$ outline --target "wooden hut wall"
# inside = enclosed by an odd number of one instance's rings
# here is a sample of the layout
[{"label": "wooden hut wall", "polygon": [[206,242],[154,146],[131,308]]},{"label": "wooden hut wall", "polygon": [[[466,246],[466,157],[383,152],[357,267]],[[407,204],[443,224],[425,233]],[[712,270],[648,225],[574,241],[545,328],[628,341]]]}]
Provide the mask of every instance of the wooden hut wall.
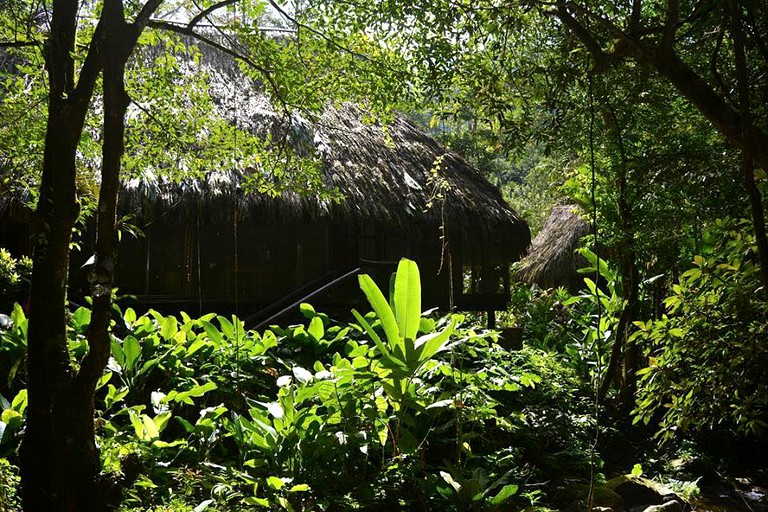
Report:
[{"label": "wooden hut wall", "polygon": [[228,224],[210,224],[152,223],[144,229],[145,238],[124,238],[121,246],[116,275],[116,283],[124,293],[139,295],[149,305],[173,302],[179,303],[230,304],[236,301],[257,304],[268,303],[323,275],[330,270],[329,245],[329,225],[316,222],[307,224],[269,225],[239,224],[235,238],[235,226]]}]

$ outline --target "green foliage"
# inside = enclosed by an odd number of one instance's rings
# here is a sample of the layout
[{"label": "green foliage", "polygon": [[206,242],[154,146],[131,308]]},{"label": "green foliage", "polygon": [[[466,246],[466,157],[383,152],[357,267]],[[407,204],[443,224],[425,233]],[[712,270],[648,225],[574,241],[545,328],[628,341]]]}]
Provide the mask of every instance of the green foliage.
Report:
[{"label": "green foliage", "polygon": [[446,344],[453,332],[457,319],[452,320],[448,327],[438,332],[429,332],[418,338],[416,336],[422,326],[421,317],[421,293],[418,269],[414,261],[403,259],[400,263],[396,274],[393,294],[390,299],[393,309],[387,302],[377,285],[368,275],[359,276],[360,285],[377,315],[378,321],[385,333],[387,344],[383,342],[372,326],[358,312],[353,310],[353,314],[377,347],[385,365],[395,376],[392,388],[385,386],[388,391],[398,396],[406,382],[414,378],[425,363],[438,353],[446,349]]},{"label": "green foliage", "polygon": [[12,452],[16,445],[24,423],[25,413],[28,404],[27,391],[23,389],[9,402],[0,394],[0,410],[2,410],[0,417],[0,453]]},{"label": "green foliage", "polygon": [[[239,319],[211,314],[194,319],[185,314],[167,317],[153,311],[139,316],[129,307],[112,328],[111,358],[96,392],[96,423],[104,474],[117,479],[141,466],[140,476],[126,493],[122,510],[239,510],[265,507],[279,510],[376,508],[407,511],[421,501],[444,510],[502,510],[539,493],[521,484],[533,476],[546,478],[567,471],[583,472],[590,421],[572,396],[580,393],[577,379],[561,358],[530,348],[511,353],[494,342],[494,334],[467,326],[460,317],[430,318],[421,315],[418,267],[404,259],[393,279],[391,302],[364,276],[360,282],[375,312],[357,315],[357,323],[338,323],[306,303],[300,308],[307,322],[286,327],[273,327],[261,333],[246,330]],[[3,405],[1,452],[13,454],[23,427],[27,392],[23,389]],[[91,313],[82,307],[70,315],[68,331],[73,364],[79,362]],[[2,331],[4,347],[11,337],[23,349],[26,337],[24,314],[18,308],[12,330]],[[544,458],[546,447],[557,446],[559,454]]]},{"label": "green foliage", "polygon": [[622,297],[621,278],[604,258],[600,258],[599,263],[595,253],[582,247],[578,251],[590,265],[578,271],[584,275],[584,287],[578,295],[571,295],[566,289],[543,290],[536,286],[531,287],[521,286],[516,287],[509,313],[524,330],[524,341],[534,347],[562,355],[575,372],[586,382],[594,384],[602,378],[607,366],[611,348],[616,335],[616,330],[625,302]]},{"label": "green foliage", "polygon": [[641,377],[634,422],[658,424],[658,436],[663,440],[671,439],[680,431],[705,432],[711,430],[730,431],[745,435],[757,434],[766,430],[768,397],[765,338],[768,333],[768,310],[759,279],[759,270],[754,260],[754,240],[745,221],[724,218],[704,233],[703,244],[708,250],[693,259],[693,267],[682,274],[665,300],[666,313],[657,320],[636,323],[639,329],[633,340],[648,349],[649,365],[638,373]]},{"label": "green foliage", "polygon": [[20,388],[20,382],[23,378],[25,371],[24,361],[26,356],[28,321],[23,310],[19,304],[15,304],[10,316],[3,319],[9,322],[5,325],[0,325],[0,378],[0,394],[8,394],[17,392]]},{"label": "green foliage", "polygon": [[12,512],[21,510],[20,500],[18,495],[18,491],[20,483],[19,471],[17,467],[13,466],[7,459],[0,457],[0,512]]},{"label": "green foliage", "polygon": [[28,292],[28,285],[31,274],[32,266],[31,258],[24,256],[18,259],[12,257],[10,253],[5,249],[0,246],[0,312],[5,312],[11,309],[14,301],[18,299],[19,295],[26,287]]}]

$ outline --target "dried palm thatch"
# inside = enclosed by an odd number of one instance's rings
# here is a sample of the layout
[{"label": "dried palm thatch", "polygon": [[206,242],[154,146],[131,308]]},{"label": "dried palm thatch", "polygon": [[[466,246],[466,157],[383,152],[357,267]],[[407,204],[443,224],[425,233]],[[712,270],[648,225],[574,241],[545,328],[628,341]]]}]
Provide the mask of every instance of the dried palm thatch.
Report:
[{"label": "dried palm thatch", "polygon": [[287,114],[274,107],[260,87],[243,75],[230,57],[218,53],[204,48],[202,62],[187,62],[188,67],[204,66],[209,89],[220,115],[252,133],[286,142],[297,155],[318,157],[322,169],[321,178],[326,188],[340,192],[341,200],[295,192],[283,192],[276,196],[249,191],[243,185],[252,169],[212,169],[202,177],[173,181],[149,171],[123,182],[119,206],[122,215],[133,215],[139,224],[207,222],[249,222],[263,224],[281,224],[316,221],[353,224],[373,223],[413,236],[437,236],[442,233],[465,240],[465,257],[477,261],[512,261],[520,257],[531,241],[528,226],[504,201],[499,191],[461,157],[445,149],[437,140],[402,116],[397,116],[385,126],[362,121],[366,113],[354,105],[331,106],[311,120],[297,113]]},{"label": "dried palm thatch", "polygon": [[563,205],[554,207],[552,212],[539,233],[532,242],[527,254],[520,262],[516,280],[530,284],[536,284],[545,288],[565,287],[572,291],[580,289],[583,277],[578,274],[578,269],[587,266],[587,261],[575,251],[580,246],[580,239],[591,232],[591,226],[580,217],[580,207],[573,205]]},{"label": "dried palm thatch", "polygon": [[[317,124],[305,123],[302,128],[314,133],[310,140],[318,141],[318,152],[322,160],[324,180],[329,189],[337,189],[343,196],[340,201],[286,192],[276,197],[258,193],[246,193],[240,186],[244,176],[241,172],[222,171],[209,173],[204,179],[186,180],[178,183],[146,176],[125,182],[121,197],[121,210],[146,220],[161,218],[178,222],[192,222],[199,213],[210,221],[228,222],[237,210],[239,220],[261,223],[309,222],[316,220],[357,223],[373,222],[411,233],[435,231],[443,224],[449,232],[460,233],[480,246],[493,247],[507,258],[519,256],[531,240],[528,227],[504,201],[496,188],[459,156],[446,150],[432,137],[404,118],[398,116],[386,129],[387,141],[382,127],[362,123],[362,111],[350,105],[339,109],[328,109]],[[276,122],[283,118],[275,115]]]},{"label": "dried palm thatch", "polygon": [[265,194],[244,192],[244,172],[215,170],[201,179],[190,179],[176,183],[146,175],[125,182],[121,197],[121,209],[146,221],[160,218],[177,222],[192,222],[200,216],[209,222],[227,222],[237,212],[238,221],[261,223],[281,223],[323,221],[354,224],[373,223],[411,234],[436,236],[442,226],[452,236],[460,236],[470,242],[462,245],[473,248],[465,257],[477,261],[512,261],[520,257],[530,242],[529,227],[504,201],[499,191],[461,157],[447,150],[433,137],[402,116],[397,116],[385,126],[363,121],[366,113],[354,105],[329,106],[311,121],[297,113],[288,114],[275,108],[259,87],[242,76],[229,57],[215,54],[209,49],[203,52],[202,65],[206,67],[210,91],[222,116],[255,134],[271,136],[272,140],[285,141],[297,155],[316,155],[322,167],[322,180],[327,190],[337,190],[342,198],[338,200],[286,191],[275,197]]}]

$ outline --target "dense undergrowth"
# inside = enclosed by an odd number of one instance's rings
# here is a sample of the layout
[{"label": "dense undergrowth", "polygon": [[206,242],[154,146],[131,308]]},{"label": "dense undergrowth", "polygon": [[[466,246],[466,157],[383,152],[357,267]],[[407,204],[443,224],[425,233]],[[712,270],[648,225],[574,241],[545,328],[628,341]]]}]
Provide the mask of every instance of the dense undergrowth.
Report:
[{"label": "dense undergrowth", "polygon": [[[496,344],[496,333],[474,328],[460,316],[432,318],[421,316],[417,270],[412,263],[402,263],[390,303],[369,279],[360,281],[376,313],[356,314],[356,323],[340,324],[304,304],[305,324],[257,332],[245,330],[240,319],[210,314],[194,319],[185,314],[167,317],[153,311],[140,316],[129,308],[114,319],[112,357],[97,391],[97,434],[106,476],[128,485],[121,510],[242,510],[265,508],[282,510],[499,510],[534,504],[544,496],[542,483],[554,475],[587,475],[588,467],[589,402],[580,380],[558,357],[533,347],[511,352]],[[13,459],[23,428],[26,399],[23,370],[26,318],[18,305],[11,316],[12,326],[2,332],[3,361],[15,361],[2,386],[3,404],[2,455]],[[70,362],[76,366],[87,349],[85,339],[90,313],[82,307],[70,315]],[[14,510],[14,480],[3,486],[5,508]],[[4,475],[16,474],[12,466],[3,465]]]},{"label": "dense undergrowth", "polygon": [[[111,359],[98,387],[96,427],[105,477],[126,488],[120,510],[445,510],[566,510],[578,504],[557,498],[562,489],[577,482],[601,481],[642,461],[645,468],[660,473],[695,441],[705,447],[707,440],[754,441],[764,435],[766,404],[766,308],[748,238],[739,224],[725,220],[713,228],[707,249],[668,291],[664,314],[636,324],[632,341],[641,345],[647,366],[642,370],[637,402],[631,418],[616,417],[611,396],[597,408],[593,391],[604,374],[623,303],[619,277],[585,251],[602,284],[587,276],[583,293],[573,296],[564,291],[517,287],[506,321],[525,328],[522,349],[504,349],[496,333],[479,327],[462,315],[422,316],[418,268],[406,259],[400,264],[389,301],[369,278],[361,277],[361,286],[374,311],[355,314],[355,322],[337,322],[305,303],[301,308],[305,323],[257,332],[245,329],[240,319],[211,314],[196,318],[115,309]],[[23,431],[26,400],[24,363],[27,323],[22,307],[16,305],[0,331],[0,510],[18,510],[16,452]],[[88,308],[73,311],[68,328],[71,365],[78,365],[87,350]],[[692,496],[697,492],[694,473],[689,482],[669,480]]]}]

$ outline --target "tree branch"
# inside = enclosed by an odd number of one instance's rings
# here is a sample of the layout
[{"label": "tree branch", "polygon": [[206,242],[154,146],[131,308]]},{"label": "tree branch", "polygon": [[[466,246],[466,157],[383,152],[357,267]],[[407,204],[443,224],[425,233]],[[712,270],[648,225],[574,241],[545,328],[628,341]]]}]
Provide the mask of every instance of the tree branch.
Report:
[{"label": "tree branch", "polygon": [[607,65],[610,56],[605,52],[600,44],[592,35],[568,10],[563,2],[558,2],[553,13],[558,17],[561,21],[584,45],[595,61],[595,70],[603,70]]},{"label": "tree branch", "polygon": [[628,33],[634,36],[637,36],[640,26],[642,7],[642,0],[633,0],[632,6],[632,10],[629,24],[628,29]]},{"label": "tree branch", "polygon": [[192,29],[201,21],[209,15],[215,11],[223,7],[236,3],[241,0],[223,0],[203,10],[196,15],[191,19],[187,25],[187,29]]},{"label": "tree branch", "polygon": [[100,49],[96,41],[103,37],[105,29],[102,18],[100,19],[94,32],[86,58],[81,68],[80,74],[72,95],[73,98],[79,101],[90,101],[92,96],[97,79],[102,69],[102,60],[100,56]]},{"label": "tree branch", "polygon": [[667,0],[667,6],[665,18],[665,23],[663,35],[661,43],[661,48],[665,50],[670,50],[674,42],[680,11],[679,0]]},{"label": "tree branch", "polygon": [[40,44],[36,41],[0,41],[0,48],[17,48],[37,46]]},{"label": "tree branch", "polygon": [[238,60],[241,60],[249,66],[263,74],[269,75],[270,71],[266,68],[258,64],[250,58],[207,37],[198,33],[184,25],[179,25],[166,21],[151,19],[148,24],[149,27],[176,33],[181,35],[185,35],[193,38]]},{"label": "tree branch", "polygon": [[271,74],[270,70],[256,63],[253,59],[200,34],[189,28],[185,25],[179,25],[166,21],[151,19],[147,26],[160,30],[164,30],[191,37],[240,61],[244,63],[262,74],[270,86],[285,112],[290,110],[289,106],[285,100],[280,94],[280,90]]},{"label": "tree branch", "polygon": [[[651,50],[638,39],[626,33],[609,20],[591,11],[586,7],[571,1],[558,0],[557,5],[558,9],[555,13],[568,28],[585,44],[590,52],[598,49],[605,54],[601,63],[606,65],[613,61],[619,60],[629,55],[637,59],[650,59]],[[612,52],[605,52],[590,31],[587,25],[580,23],[568,10],[568,8],[590,20],[593,20],[619,41]]]},{"label": "tree branch", "polygon": [[73,56],[77,27],[77,14],[80,3],[76,0],[53,0],[53,16],[51,24],[51,28],[45,43],[45,59],[49,69],[50,93],[52,97],[65,97],[75,88],[74,73],[75,65]]},{"label": "tree branch", "polygon": [[[677,91],[685,97],[714,125],[717,130],[737,148],[743,149],[743,141],[742,137],[743,121],[739,113],[714,91],[711,86],[688,65],[673,53],[656,56],[646,61],[642,60],[638,61],[645,65],[649,65],[663,77],[670,81]],[[754,125],[752,129],[754,143],[753,147],[755,163],[763,169],[768,169],[768,134]]]},{"label": "tree branch", "polygon": [[146,27],[152,16],[159,7],[163,0],[148,0],[139,13],[131,25],[136,32],[137,39],[141,31]]},{"label": "tree branch", "polygon": [[318,30],[312,27],[302,23],[286,12],[273,0],[267,0],[279,13],[289,21],[293,23],[298,27],[302,28],[326,41],[338,49],[351,55],[362,59],[368,62],[376,62],[372,58],[364,54],[351,50],[337,41]]},{"label": "tree branch", "polygon": [[735,108],[737,108],[736,102],[734,101],[728,88],[727,88],[718,68],[718,58],[724,38],[724,32],[721,28],[718,33],[718,38],[710,60],[710,71],[716,84],[724,98]]}]

